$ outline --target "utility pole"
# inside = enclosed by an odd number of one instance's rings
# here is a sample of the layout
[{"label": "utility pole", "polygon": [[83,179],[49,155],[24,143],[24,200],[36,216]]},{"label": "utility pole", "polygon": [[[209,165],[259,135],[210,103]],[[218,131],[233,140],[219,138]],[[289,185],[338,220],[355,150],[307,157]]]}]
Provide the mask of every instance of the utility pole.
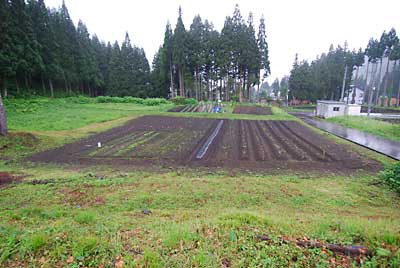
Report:
[{"label": "utility pole", "polygon": [[341,95],[341,97],[340,101],[343,102],[344,100],[344,94],[346,81],[347,73],[348,66],[346,64],[345,69],[343,80]]},{"label": "utility pole", "polygon": [[345,70],[343,80],[341,95],[341,97],[340,101],[343,102],[344,100],[344,94],[346,81],[347,73],[347,69],[348,67],[346,61],[346,52],[347,48],[348,44],[347,46],[347,41],[345,41],[344,48],[344,54],[345,66]]}]

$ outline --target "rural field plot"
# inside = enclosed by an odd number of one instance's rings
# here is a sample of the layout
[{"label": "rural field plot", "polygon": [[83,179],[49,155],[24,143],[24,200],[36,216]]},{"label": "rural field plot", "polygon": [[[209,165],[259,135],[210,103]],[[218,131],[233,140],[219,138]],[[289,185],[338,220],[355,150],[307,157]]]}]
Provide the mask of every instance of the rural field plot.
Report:
[{"label": "rural field plot", "polygon": [[329,140],[297,122],[293,121],[272,121],[250,120],[225,120],[220,134],[210,148],[204,158],[198,161],[200,165],[224,167],[239,167],[250,170],[277,169],[286,169],[303,171],[316,170],[339,173],[358,169],[369,170],[373,171],[379,169],[379,165],[373,161],[365,159],[355,153],[351,152],[341,145]]},{"label": "rural field plot", "polygon": [[272,111],[270,107],[251,106],[244,106],[238,105],[234,107],[233,113],[238,114],[247,114],[264,115],[272,115]]},{"label": "rural field plot", "polygon": [[[116,164],[138,166],[180,166],[253,170],[280,170],[285,169],[336,172],[350,172],[360,169],[373,171],[378,169],[379,165],[372,160],[364,159],[358,155],[347,150],[341,145],[336,144],[295,121],[277,121],[212,119],[151,116],[146,116],[130,121],[126,125],[92,136],[88,138],[59,148],[34,155],[29,159],[33,161],[84,164]],[[102,146],[97,148],[99,141]]]}]

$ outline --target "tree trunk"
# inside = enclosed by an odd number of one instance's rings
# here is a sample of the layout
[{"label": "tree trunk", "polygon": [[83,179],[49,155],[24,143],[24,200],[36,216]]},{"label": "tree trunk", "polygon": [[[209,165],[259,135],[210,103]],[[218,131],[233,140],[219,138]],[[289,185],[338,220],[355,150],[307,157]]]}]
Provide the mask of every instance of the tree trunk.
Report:
[{"label": "tree trunk", "polygon": [[[356,93],[357,89],[357,81],[358,77],[359,67],[357,66],[356,74],[354,82],[354,85],[352,97],[351,104],[354,104],[355,102]],[[349,98],[348,96],[347,100]]]},{"label": "tree trunk", "polygon": [[15,79],[17,94],[21,93],[20,92],[20,89],[18,81],[18,80],[17,76]]},{"label": "tree trunk", "polygon": [[[387,106],[387,105],[388,96],[386,96],[387,94],[388,75],[389,65],[390,62],[388,57],[387,61],[387,65],[386,68],[385,77],[384,92],[383,97],[384,95],[384,99],[382,105],[383,106]],[[391,99],[391,96],[390,97]]]},{"label": "tree trunk", "polygon": [[371,71],[372,78],[371,82],[372,86],[370,90],[368,96],[369,94],[368,101],[368,117],[370,114],[371,109],[370,108],[372,100],[373,94],[375,92],[373,92],[375,80],[376,78],[376,73],[377,69],[376,67],[374,71],[374,67],[376,64],[372,66],[372,73]]},{"label": "tree trunk", "polygon": [[243,85],[242,81],[242,77],[240,77],[239,90],[239,102],[241,103],[243,102],[242,87],[242,83]]},{"label": "tree trunk", "polygon": [[0,135],[4,136],[6,135],[8,130],[7,129],[7,124],[6,115],[4,107],[2,100],[2,97],[0,93]]},{"label": "tree trunk", "polygon": [[380,62],[380,68],[379,72],[378,83],[377,88],[375,94],[375,105],[378,105],[379,103],[379,94],[381,90],[381,74],[383,62],[381,57]]},{"label": "tree trunk", "polygon": [[46,91],[45,82],[42,74],[41,76],[41,80],[43,93],[44,97],[46,95]]},{"label": "tree trunk", "polygon": [[51,98],[54,98],[54,92],[53,83],[51,78],[49,78],[49,86],[50,90]]},{"label": "tree trunk", "polygon": [[67,93],[68,91],[68,83],[66,77],[64,76],[65,90]]},{"label": "tree trunk", "polygon": [[180,96],[185,97],[184,81],[183,74],[183,68],[182,66],[178,66],[178,72],[179,80],[179,84]]},{"label": "tree trunk", "polygon": [[247,80],[247,99],[250,103],[251,99],[251,83],[249,77]]},{"label": "tree trunk", "polygon": [[92,91],[90,85],[90,83],[87,83],[87,85],[89,93],[89,97],[92,97]]},{"label": "tree trunk", "polygon": [[[397,102],[396,107],[399,107],[400,105],[400,79],[399,81],[398,89],[397,98]],[[400,63],[399,65],[399,72],[400,70]]]},{"label": "tree trunk", "polygon": [[173,67],[171,63],[170,64],[169,68],[170,80],[170,93],[172,98],[175,98],[176,96],[174,86],[173,71]]},{"label": "tree trunk", "polygon": [[[7,78],[5,77],[0,76],[0,81],[4,81],[2,83],[3,88],[2,86],[3,94],[5,95],[3,95],[5,99],[7,96]],[[0,91],[0,96],[1,94],[1,89]]]},{"label": "tree trunk", "polygon": [[[390,108],[391,104],[392,96],[394,92],[394,85],[395,73],[397,62],[395,59],[394,64],[391,74],[391,92],[388,105]],[[400,81],[399,82],[400,84]]]},{"label": "tree trunk", "polygon": [[369,64],[369,60],[368,59],[367,64],[366,77],[366,81],[364,91],[363,102],[364,104],[367,100],[368,79]]},{"label": "tree trunk", "polygon": [[30,89],[28,80],[28,76],[26,75],[25,74],[24,78],[26,89]]}]

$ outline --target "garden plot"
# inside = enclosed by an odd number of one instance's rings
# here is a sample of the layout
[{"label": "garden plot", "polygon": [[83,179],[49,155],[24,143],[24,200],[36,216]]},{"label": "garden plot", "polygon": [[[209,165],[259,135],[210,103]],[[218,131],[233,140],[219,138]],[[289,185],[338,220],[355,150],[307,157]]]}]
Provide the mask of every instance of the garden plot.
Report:
[{"label": "garden plot", "polygon": [[212,113],[214,109],[215,105],[210,103],[198,103],[200,104],[188,105],[183,105],[177,106],[169,110],[168,112],[199,112]]},{"label": "garden plot", "polygon": [[349,151],[344,146],[337,144],[295,121],[272,121],[250,120],[225,120],[224,124],[218,137],[209,149],[203,158],[199,160],[192,157],[190,161],[192,164],[202,166],[232,168],[238,167],[248,170],[266,170],[264,169],[277,170],[286,169],[303,171],[316,170],[338,173],[359,169],[372,171],[379,169],[379,165],[375,162],[370,160],[364,159],[357,154]]},{"label": "garden plot", "polygon": [[[286,121],[237,120],[149,116],[145,116],[131,121],[124,125],[57,149],[37,154],[30,158],[31,161],[66,163],[84,165],[97,165],[106,164],[136,167],[175,167],[179,166],[230,169],[269,171],[273,170],[277,171],[286,169],[304,171],[318,171],[340,173],[347,173],[362,169],[368,171],[375,171],[380,168],[376,162],[366,159],[325,138],[297,122]],[[97,147],[100,142],[102,147]]]},{"label": "garden plot", "polygon": [[272,111],[270,107],[252,106],[240,106],[238,105],[234,107],[233,113],[238,114],[247,114],[264,115],[272,115]]}]

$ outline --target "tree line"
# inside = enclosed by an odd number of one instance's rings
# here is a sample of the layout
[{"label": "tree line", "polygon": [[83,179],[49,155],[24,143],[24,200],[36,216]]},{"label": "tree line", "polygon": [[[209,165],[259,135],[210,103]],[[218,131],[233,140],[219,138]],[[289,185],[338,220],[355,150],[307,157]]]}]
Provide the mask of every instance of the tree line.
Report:
[{"label": "tree line", "polygon": [[[384,31],[379,40],[371,37],[365,49],[354,50],[350,51],[347,48],[347,43],[343,46],[331,46],[328,53],[323,53],[310,63],[305,60],[299,62],[297,54],[289,77],[289,98],[294,99],[314,101],[318,99],[342,100],[342,89],[345,85],[345,95],[349,95],[351,85],[354,88],[358,88],[364,91],[364,102],[370,102],[374,104],[385,106],[390,105],[393,97],[400,99],[400,63],[400,44],[394,28],[387,32]],[[354,94],[348,98],[354,103]],[[400,105],[398,101],[396,105]]]},{"label": "tree line", "polygon": [[151,69],[143,49],[132,44],[128,32],[121,45],[116,41],[112,44],[100,40],[95,34],[91,35],[84,23],[80,20],[76,28],[72,21],[65,3],[58,9],[48,9],[43,0],[0,0],[0,7],[0,91],[3,96],[36,94],[53,96],[57,93],[65,95],[82,94],[93,96],[101,95],[147,97],[192,97],[199,100],[221,98],[226,100],[235,99],[241,100],[248,99],[252,87],[259,83],[260,76],[268,77],[270,70],[264,17],[261,18],[258,34],[256,35],[252,14],[244,21],[237,5],[232,17],[227,17],[222,31],[218,32],[208,20],[203,21],[198,14],[187,31],[182,19],[182,12],[180,8],[175,30],[167,23],[163,44],[155,55]]},{"label": "tree line", "polygon": [[129,96],[141,97],[158,96],[152,89],[150,78],[150,67],[143,49],[132,45],[128,33],[121,47],[116,41],[113,45],[100,40],[95,34],[91,37],[85,25],[81,20],[75,28],[65,3],[58,9],[48,9],[43,0],[0,0],[0,84],[4,98],[9,94],[16,95],[37,94],[54,96],[56,91],[64,95],[81,94],[92,96],[100,95]]},{"label": "tree line", "polygon": [[233,15],[226,18],[223,28],[219,33],[215,28],[212,23],[207,20],[203,21],[199,15],[195,16],[187,31],[182,19],[182,11],[180,7],[176,25],[174,30],[167,22],[163,43],[154,57],[152,78],[158,88],[168,89],[171,97],[181,96],[195,98],[199,100],[213,100],[217,98],[225,100],[237,100],[242,101],[250,99],[252,87],[259,84],[260,78],[266,78],[270,73],[270,66],[266,33],[265,18],[261,17],[257,35],[255,28],[252,14],[250,13],[246,23],[241,14],[238,5],[236,5]]}]

